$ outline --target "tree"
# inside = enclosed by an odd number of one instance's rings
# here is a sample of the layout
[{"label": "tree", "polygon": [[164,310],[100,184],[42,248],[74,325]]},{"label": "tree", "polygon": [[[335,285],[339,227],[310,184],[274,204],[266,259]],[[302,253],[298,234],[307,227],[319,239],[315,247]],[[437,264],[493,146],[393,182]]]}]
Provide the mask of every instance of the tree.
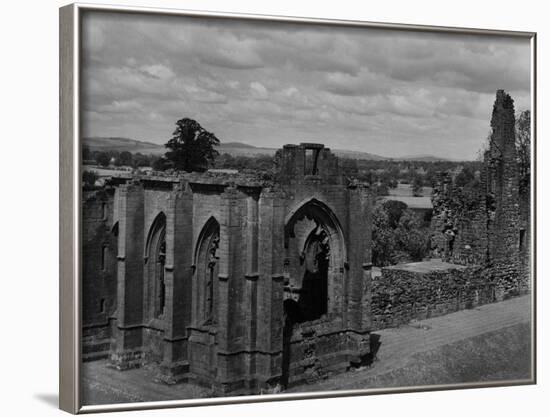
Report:
[{"label": "tree", "polygon": [[142,154],[138,152],[138,153],[133,154],[132,159],[133,165],[135,168],[151,166],[151,156],[147,156]]},{"label": "tree", "polygon": [[92,171],[85,170],[82,174],[82,177],[84,189],[93,189],[95,185],[95,183],[97,179],[98,178],[96,173]]},{"label": "tree", "polygon": [[82,149],[82,160],[84,161],[91,160],[93,159],[93,155],[91,150],[89,147],[85,146],[83,146]]},{"label": "tree", "polygon": [[523,187],[530,182],[530,159],[531,137],[530,128],[531,130],[530,110],[527,110],[520,113],[520,114],[516,121],[516,144],[518,156],[518,164],[520,179],[520,183]]},{"label": "tree", "polygon": [[164,146],[170,150],[164,154],[166,159],[171,162],[172,167],[177,170],[181,170],[189,172],[195,171],[202,172],[207,170],[209,163],[212,163],[219,154],[215,148],[220,143],[217,137],[212,133],[205,130],[197,121],[187,118],[182,118],[175,123],[177,127],[173,134],[173,137]]},{"label": "tree", "polygon": [[388,221],[389,227],[395,229],[399,223],[401,217],[404,212],[408,207],[406,203],[396,200],[387,200],[382,204],[383,210],[387,213],[388,217]]},{"label": "tree", "polygon": [[133,164],[133,156],[130,152],[126,151],[122,151],[117,159],[117,165],[122,166],[132,166]]},{"label": "tree", "polygon": [[396,239],[401,249],[409,256],[412,261],[420,261],[425,257],[428,252],[429,233],[422,229],[418,218],[412,211],[407,209],[400,218],[399,223],[396,229]]},{"label": "tree", "polygon": [[105,152],[98,152],[95,158],[97,163],[102,166],[106,168],[109,164],[110,163],[110,159],[109,155]]},{"label": "tree", "polygon": [[396,242],[394,230],[390,225],[388,215],[383,207],[379,206],[373,211],[372,236],[372,261],[375,266],[387,266],[395,263],[395,258]]},{"label": "tree", "polygon": [[357,161],[353,159],[349,158],[342,158],[340,159],[340,163],[342,170],[342,171],[346,177],[352,178],[356,178],[358,174],[358,170]]},{"label": "tree", "polygon": [[151,164],[153,170],[158,171],[164,171],[167,169],[172,168],[172,164],[167,158],[163,157],[158,157],[154,159],[153,160]]},{"label": "tree", "polygon": [[388,196],[389,194],[389,188],[388,184],[383,182],[380,182],[376,184],[376,186],[375,191],[377,196]]},{"label": "tree", "polygon": [[423,187],[423,183],[422,179],[419,175],[415,175],[412,181],[412,192],[413,196],[417,197],[421,197],[422,195]]},{"label": "tree", "polygon": [[387,266],[398,262],[421,261],[428,253],[429,234],[426,228],[422,226],[420,219],[412,210],[408,209],[406,204],[393,200],[388,200],[381,205],[375,208],[373,213],[372,230],[372,261],[375,266]]}]

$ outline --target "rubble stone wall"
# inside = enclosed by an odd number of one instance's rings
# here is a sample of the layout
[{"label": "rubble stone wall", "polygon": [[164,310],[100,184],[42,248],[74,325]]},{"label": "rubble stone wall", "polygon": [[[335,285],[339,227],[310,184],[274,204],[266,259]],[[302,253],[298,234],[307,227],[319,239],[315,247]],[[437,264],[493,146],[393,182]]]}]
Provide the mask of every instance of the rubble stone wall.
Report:
[{"label": "rubble stone wall", "polygon": [[448,269],[426,272],[417,272],[401,268],[398,265],[381,269],[383,274],[372,282],[372,311],[373,329],[380,329],[399,326],[408,323],[412,320],[419,320],[439,316],[493,302],[494,298],[494,286],[487,282],[482,268],[478,266],[470,266],[466,267],[449,265]]}]

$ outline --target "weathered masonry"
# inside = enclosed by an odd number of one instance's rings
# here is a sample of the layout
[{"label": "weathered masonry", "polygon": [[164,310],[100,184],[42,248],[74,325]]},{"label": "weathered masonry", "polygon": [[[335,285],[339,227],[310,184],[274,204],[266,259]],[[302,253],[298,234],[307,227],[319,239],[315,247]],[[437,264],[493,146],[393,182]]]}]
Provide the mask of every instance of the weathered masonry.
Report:
[{"label": "weathered masonry", "polygon": [[489,149],[485,152],[482,172],[478,172],[480,186],[463,194],[459,205],[455,198],[459,194],[452,177],[448,173],[442,174],[432,196],[434,207],[434,215],[432,219],[433,247],[446,261],[467,265],[475,264],[484,267],[487,281],[493,285],[496,300],[528,292],[530,280],[530,189],[528,183],[524,188],[520,187],[515,139],[515,126],[514,103],[511,97],[502,90],[498,90],[493,108]]},{"label": "weathered masonry", "polygon": [[371,211],[372,196],[365,186],[345,184],[336,157],[321,144],[285,145],[279,153],[279,166],[276,180],[269,183],[240,175],[185,174],[181,176],[114,178],[110,187],[85,195],[83,206],[83,288],[84,360],[107,356],[113,366],[123,369],[158,362],[160,376],[168,382],[195,381],[212,387],[216,393],[249,394],[317,379],[362,363],[370,350]]}]

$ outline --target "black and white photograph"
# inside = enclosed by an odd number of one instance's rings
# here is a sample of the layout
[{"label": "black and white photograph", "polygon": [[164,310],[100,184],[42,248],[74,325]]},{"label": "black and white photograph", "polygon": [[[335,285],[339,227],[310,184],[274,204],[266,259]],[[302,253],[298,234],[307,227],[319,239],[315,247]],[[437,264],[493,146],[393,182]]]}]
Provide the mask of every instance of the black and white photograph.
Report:
[{"label": "black and white photograph", "polygon": [[534,305],[533,50],[532,38],[512,32],[469,31],[278,18],[91,10],[82,11],[80,23],[80,149],[80,324],[80,398],[83,406],[226,398],[288,398],[287,394],[326,395],[534,384]]}]

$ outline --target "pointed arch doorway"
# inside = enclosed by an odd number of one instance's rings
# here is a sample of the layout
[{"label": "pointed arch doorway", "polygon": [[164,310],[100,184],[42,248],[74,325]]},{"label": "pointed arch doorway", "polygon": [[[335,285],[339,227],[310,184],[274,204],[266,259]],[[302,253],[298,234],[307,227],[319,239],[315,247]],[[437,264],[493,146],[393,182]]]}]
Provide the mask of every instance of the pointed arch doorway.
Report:
[{"label": "pointed arch doorway", "polygon": [[292,364],[298,359],[293,351],[292,341],[295,328],[319,320],[329,320],[342,310],[342,286],[345,272],[344,263],[346,258],[344,238],[341,226],[333,211],[324,203],[316,199],[310,199],[291,212],[285,223],[284,243],[285,255],[285,292],[283,304],[284,315],[282,369],[282,385],[287,388],[292,382]]}]

